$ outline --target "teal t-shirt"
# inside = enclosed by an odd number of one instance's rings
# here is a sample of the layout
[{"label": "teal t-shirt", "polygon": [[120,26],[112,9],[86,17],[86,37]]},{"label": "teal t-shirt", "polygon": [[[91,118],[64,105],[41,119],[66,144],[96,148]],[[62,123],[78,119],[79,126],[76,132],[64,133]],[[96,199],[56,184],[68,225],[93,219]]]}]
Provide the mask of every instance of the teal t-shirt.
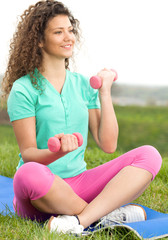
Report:
[{"label": "teal t-shirt", "polygon": [[[7,104],[8,108],[8,113],[11,121],[35,116],[36,120],[36,140],[38,149],[48,149],[47,145],[48,139],[58,133],[71,134],[75,132],[81,133],[83,137],[83,145],[76,150],[70,153],[48,165],[52,172],[62,178],[67,178],[75,176],[86,170],[86,163],[84,160],[84,153],[87,145],[88,129],[88,124],[89,120],[88,109],[100,108],[100,104],[98,95],[98,91],[91,88],[89,83],[89,79],[80,74],[71,72],[66,69],[66,79],[61,94],[53,87],[48,80],[41,76],[43,84],[43,93],[33,87],[29,75],[24,76],[14,82],[12,89],[9,96]],[[24,164],[20,153],[20,160],[18,168]]]}]

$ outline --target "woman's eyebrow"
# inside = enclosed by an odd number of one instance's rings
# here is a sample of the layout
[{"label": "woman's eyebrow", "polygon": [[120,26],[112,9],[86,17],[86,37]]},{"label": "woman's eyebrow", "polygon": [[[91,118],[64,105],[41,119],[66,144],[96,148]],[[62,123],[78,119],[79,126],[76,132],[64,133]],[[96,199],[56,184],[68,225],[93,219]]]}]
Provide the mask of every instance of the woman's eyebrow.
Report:
[{"label": "woman's eyebrow", "polygon": [[[66,28],[64,27],[55,27],[51,28],[51,30],[62,29]],[[69,26],[68,29],[71,28],[73,28],[73,26]]]}]

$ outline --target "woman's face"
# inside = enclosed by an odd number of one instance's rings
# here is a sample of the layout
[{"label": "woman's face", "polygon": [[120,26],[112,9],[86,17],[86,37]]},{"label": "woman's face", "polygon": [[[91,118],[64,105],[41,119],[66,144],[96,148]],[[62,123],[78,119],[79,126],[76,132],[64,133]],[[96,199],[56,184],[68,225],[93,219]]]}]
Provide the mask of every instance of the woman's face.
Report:
[{"label": "woman's face", "polygon": [[44,40],[41,44],[40,42],[40,47],[42,47],[43,51],[43,53],[49,55],[47,56],[54,57],[59,59],[63,59],[71,57],[73,52],[73,48],[75,43],[75,36],[73,32],[73,27],[67,15],[58,15],[50,20],[48,23],[44,33]]}]

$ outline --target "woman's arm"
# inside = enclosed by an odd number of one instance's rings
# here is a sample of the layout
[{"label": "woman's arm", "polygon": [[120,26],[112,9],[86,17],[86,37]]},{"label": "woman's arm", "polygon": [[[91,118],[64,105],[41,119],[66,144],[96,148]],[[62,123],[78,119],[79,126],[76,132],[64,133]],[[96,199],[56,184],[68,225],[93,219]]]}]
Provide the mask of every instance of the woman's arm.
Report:
[{"label": "woman's arm", "polygon": [[42,164],[47,165],[58,159],[62,157],[68,153],[78,148],[78,143],[77,138],[73,135],[68,134],[64,135],[63,133],[61,134],[56,135],[61,141],[61,148],[59,152],[55,153],[51,152],[47,149],[37,149],[36,136],[35,121],[35,117],[30,117],[24,119],[13,121],[12,123],[14,131],[19,147],[22,157],[24,162],[37,162]]},{"label": "woman's arm", "polygon": [[101,110],[99,109],[90,109],[89,112],[89,127],[92,134],[95,140],[98,145],[103,151],[108,153],[112,153],[116,150],[117,146],[118,134],[118,125],[115,113],[112,102],[111,91],[111,87],[116,74],[109,70],[104,69],[98,74],[102,79],[103,80],[103,84],[99,92],[101,103]]}]

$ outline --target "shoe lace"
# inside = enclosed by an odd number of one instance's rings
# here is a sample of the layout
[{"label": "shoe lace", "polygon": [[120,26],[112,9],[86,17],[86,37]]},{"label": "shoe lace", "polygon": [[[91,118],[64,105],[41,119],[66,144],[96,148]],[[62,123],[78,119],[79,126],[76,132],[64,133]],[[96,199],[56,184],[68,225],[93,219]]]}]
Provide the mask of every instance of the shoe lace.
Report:
[{"label": "shoe lace", "polygon": [[113,222],[119,223],[122,222],[126,222],[126,215],[122,210],[120,207],[119,209],[117,209],[103,217],[101,220],[106,224]]}]

